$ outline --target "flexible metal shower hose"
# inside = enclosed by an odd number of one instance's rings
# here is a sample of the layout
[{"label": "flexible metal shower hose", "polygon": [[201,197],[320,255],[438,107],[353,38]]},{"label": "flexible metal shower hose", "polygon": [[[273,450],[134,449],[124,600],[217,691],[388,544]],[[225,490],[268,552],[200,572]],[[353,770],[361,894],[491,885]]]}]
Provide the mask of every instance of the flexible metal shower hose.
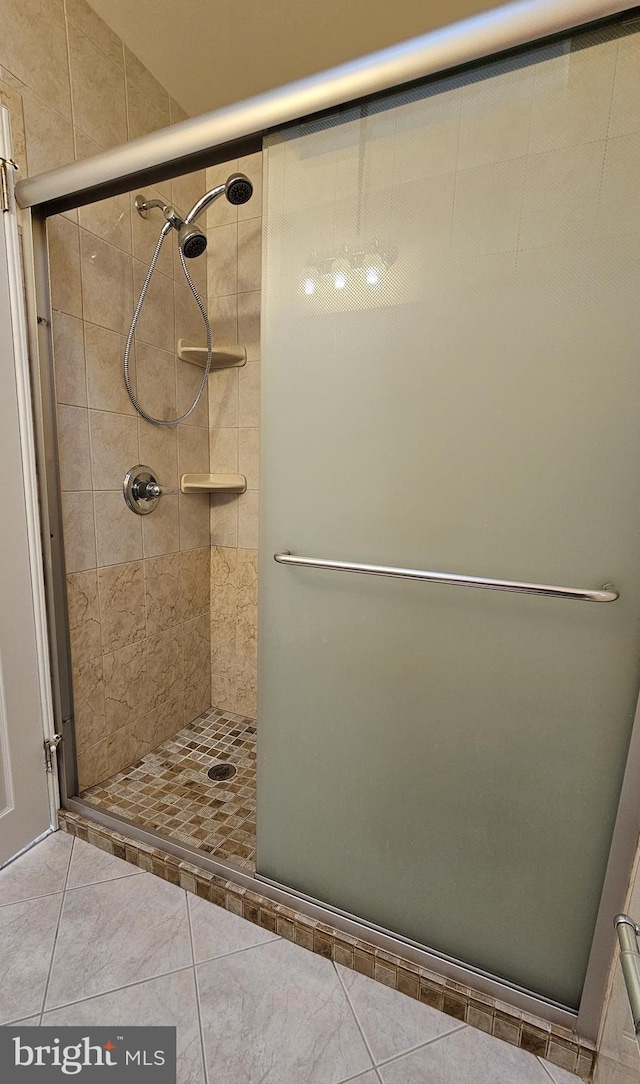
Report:
[{"label": "flexible metal shower hose", "polygon": [[179,254],[182,267],[186,280],[201,313],[205,327],[207,342],[207,358],[201,384],[194,401],[187,411],[178,417],[169,420],[153,417],[140,404],[131,386],[129,367],[130,353],[138,320],[143,307],[147,292],[165,237],[172,227],[167,222],[162,229],[136,304],[124,352],[124,379],[128,395],[135,408],[142,417],[152,424],[164,427],[173,427],[186,420],[197,407],[206,387],[212,360],[212,332],[206,309],[192,280],[185,262],[183,251],[179,247]]}]

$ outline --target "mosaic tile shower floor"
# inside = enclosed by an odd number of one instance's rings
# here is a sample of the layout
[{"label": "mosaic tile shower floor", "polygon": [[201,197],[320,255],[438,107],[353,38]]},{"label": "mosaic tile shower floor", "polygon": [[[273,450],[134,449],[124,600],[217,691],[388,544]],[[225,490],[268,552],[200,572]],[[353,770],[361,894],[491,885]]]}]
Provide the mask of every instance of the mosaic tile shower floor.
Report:
[{"label": "mosaic tile shower floor", "polygon": [[[253,871],[255,866],[256,727],[254,720],[212,708],[141,759],[110,778],[86,790],[82,797],[101,810],[121,815],[142,828],[155,830],[217,858],[230,860],[237,866]],[[209,768],[218,762],[231,763],[237,770],[236,775],[228,781],[213,781],[206,776]]]}]

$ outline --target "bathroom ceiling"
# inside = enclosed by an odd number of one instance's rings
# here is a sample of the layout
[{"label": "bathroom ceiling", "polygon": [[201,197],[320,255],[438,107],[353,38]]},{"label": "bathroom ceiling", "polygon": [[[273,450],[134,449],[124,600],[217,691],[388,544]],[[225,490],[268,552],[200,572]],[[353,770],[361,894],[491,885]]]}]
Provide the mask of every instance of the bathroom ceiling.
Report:
[{"label": "bathroom ceiling", "polygon": [[496,5],[485,0],[374,0],[327,0],[298,3],[287,0],[139,0],[90,0],[91,6],[124,41],[190,115],[196,115],[289,82]]}]

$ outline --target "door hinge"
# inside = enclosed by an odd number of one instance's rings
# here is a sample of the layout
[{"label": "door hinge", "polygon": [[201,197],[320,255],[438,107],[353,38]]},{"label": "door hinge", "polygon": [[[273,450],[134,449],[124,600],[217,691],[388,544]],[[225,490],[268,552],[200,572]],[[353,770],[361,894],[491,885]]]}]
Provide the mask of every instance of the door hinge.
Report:
[{"label": "door hinge", "polygon": [[60,734],[56,734],[51,738],[44,739],[45,768],[49,774],[53,771],[53,756],[64,737]]},{"label": "door hinge", "polygon": [[3,213],[8,212],[11,208],[10,191],[8,170],[10,168],[14,170],[18,170],[17,164],[11,159],[0,158],[0,207]]}]

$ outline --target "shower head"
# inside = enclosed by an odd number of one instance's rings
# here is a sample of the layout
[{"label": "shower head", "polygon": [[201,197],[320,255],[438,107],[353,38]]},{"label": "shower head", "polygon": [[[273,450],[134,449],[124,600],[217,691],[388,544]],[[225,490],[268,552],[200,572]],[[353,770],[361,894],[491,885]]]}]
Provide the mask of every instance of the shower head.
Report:
[{"label": "shower head", "polygon": [[189,224],[193,222],[220,196],[225,195],[229,202],[234,205],[240,205],[245,203],[250,199],[253,192],[252,182],[244,174],[231,174],[226,182],[215,187],[200,198],[185,217],[185,223]]},{"label": "shower head", "polygon": [[225,194],[228,201],[234,205],[241,205],[247,202],[251,197],[253,193],[253,186],[251,181],[243,174],[235,174],[228,177],[225,187]]},{"label": "shower head", "polygon": [[190,259],[200,256],[205,250],[207,246],[207,239],[205,233],[196,226],[185,221],[178,231],[178,242],[181,250],[185,258]]}]

